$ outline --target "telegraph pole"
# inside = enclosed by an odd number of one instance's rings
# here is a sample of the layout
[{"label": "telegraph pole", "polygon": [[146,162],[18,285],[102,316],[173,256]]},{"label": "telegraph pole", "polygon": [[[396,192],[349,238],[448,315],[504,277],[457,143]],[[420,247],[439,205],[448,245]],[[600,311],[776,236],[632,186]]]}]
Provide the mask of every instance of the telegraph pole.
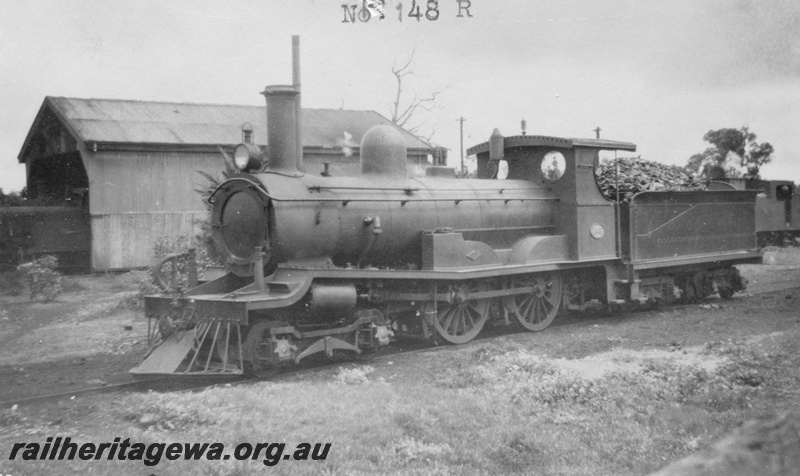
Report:
[{"label": "telegraph pole", "polygon": [[596,138],[599,139],[600,137],[600,132],[602,129],[598,126],[594,131],[596,134]]},{"label": "telegraph pole", "polygon": [[465,165],[464,161],[465,161],[464,155],[463,144],[463,124],[466,120],[463,116],[456,120],[460,123],[460,149],[461,171],[462,176],[465,172]]}]

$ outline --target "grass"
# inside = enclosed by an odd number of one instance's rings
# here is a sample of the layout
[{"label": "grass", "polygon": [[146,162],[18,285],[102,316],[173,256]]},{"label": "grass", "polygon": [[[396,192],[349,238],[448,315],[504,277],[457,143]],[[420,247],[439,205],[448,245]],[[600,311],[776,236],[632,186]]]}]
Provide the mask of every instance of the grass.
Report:
[{"label": "grass", "polygon": [[[719,357],[719,366],[709,369],[670,360],[635,357],[627,352],[624,367],[601,374],[572,371],[564,360],[540,356],[516,343],[501,339],[455,355],[430,355],[442,361],[435,372],[396,382],[390,370],[352,364],[301,382],[260,383],[252,386],[211,388],[197,393],[135,394],[119,397],[94,419],[105,422],[92,430],[92,442],[123,435],[142,442],[222,441],[229,447],[242,442],[285,442],[289,448],[301,442],[333,442],[327,461],[283,461],[269,470],[278,474],[615,474],[644,474],[708,444],[746,418],[780,405],[785,400],[784,388],[798,388],[800,356],[793,350],[800,333],[798,329],[760,340],[733,340],[708,342],[698,352]],[[161,461],[157,473],[242,474],[265,470],[261,461]],[[91,468],[102,473],[143,469],[141,463],[98,461],[75,463],[76,471]],[[56,468],[45,463],[15,463],[12,474]],[[0,422],[8,428],[22,425],[19,415],[2,414]]]}]

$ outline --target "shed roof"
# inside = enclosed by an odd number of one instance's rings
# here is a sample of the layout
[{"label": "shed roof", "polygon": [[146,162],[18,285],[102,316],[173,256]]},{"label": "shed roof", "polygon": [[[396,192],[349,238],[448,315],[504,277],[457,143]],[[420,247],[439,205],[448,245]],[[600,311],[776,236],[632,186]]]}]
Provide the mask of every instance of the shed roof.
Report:
[{"label": "shed roof", "polygon": [[[241,127],[246,122],[252,123],[254,142],[259,145],[266,145],[266,117],[265,106],[204,104],[107,99],[68,98],[47,96],[29,132],[18,157],[21,163],[25,161],[25,152],[47,110],[51,110],[79,142],[130,144],[215,145],[232,145],[241,142]],[[393,125],[392,121],[373,111],[330,109],[303,109],[302,115],[304,148],[340,148],[347,132],[352,138],[352,145],[359,145],[364,133],[374,125]],[[430,147],[408,132],[398,127],[405,139],[408,149],[430,149]]]}]

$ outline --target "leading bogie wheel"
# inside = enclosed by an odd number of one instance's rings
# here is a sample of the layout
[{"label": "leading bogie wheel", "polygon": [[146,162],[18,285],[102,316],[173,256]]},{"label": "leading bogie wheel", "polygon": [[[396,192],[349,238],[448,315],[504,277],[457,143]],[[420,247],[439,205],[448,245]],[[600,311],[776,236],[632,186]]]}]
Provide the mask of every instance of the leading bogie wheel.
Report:
[{"label": "leading bogie wheel", "polygon": [[722,299],[730,299],[732,298],[734,294],[734,290],[732,287],[728,286],[723,286],[725,287],[720,287],[718,291],[719,295]]},{"label": "leading bogie wheel", "polygon": [[562,289],[561,276],[555,272],[546,272],[537,274],[520,276],[511,278],[508,289],[531,288],[531,292],[511,295],[505,298],[505,304],[511,315],[515,316],[524,328],[531,331],[542,331],[551,324],[559,310],[562,299],[561,295]]},{"label": "leading bogie wheel", "polygon": [[278,368],[274,363],[270,329],[268,322],[264,321],[257,321],[251,325],[246,334],[246,337],[242,347],[242,353],[245,367],[244,371],[248,374],[257,374],[263,376],[271,375],[277,372]]},{"label": "leading bogie wheel", "polygon": [[453,303],[437,303],[437,312],[434,319],[434,326],[440,336],[446,341],[453,344],[464,344],[475,338],[483,328],[488,318],[490,303],[490,299],[468,299],[469,294],[488,290],[488,284],[475,282],[462,284],[452,287]]}]

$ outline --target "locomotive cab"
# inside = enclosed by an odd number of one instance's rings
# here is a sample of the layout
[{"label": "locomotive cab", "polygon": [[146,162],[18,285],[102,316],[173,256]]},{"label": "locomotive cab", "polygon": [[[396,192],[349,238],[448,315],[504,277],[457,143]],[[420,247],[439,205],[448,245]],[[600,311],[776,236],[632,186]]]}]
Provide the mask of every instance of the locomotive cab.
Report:
[{"label": "locomotive cab", "polygon": [[604,150],[636,151],[636,147],[633,143],[593,139],[571,139],[525,135],[504,137],[496,129],[489,141],[468,149],[468,154],[478,156],[478,178],[492,178],[500,159],[508,163],[508,179],[528,180],[552,192],[559,199],[554,210],[554,223],[553,234],[565,236],[567,240],[566,259],[576,261],[612,259],[617,257],[615,211],[613,203],[605,199],[597,186],[594,171],[599,161],[599,151]]}]

